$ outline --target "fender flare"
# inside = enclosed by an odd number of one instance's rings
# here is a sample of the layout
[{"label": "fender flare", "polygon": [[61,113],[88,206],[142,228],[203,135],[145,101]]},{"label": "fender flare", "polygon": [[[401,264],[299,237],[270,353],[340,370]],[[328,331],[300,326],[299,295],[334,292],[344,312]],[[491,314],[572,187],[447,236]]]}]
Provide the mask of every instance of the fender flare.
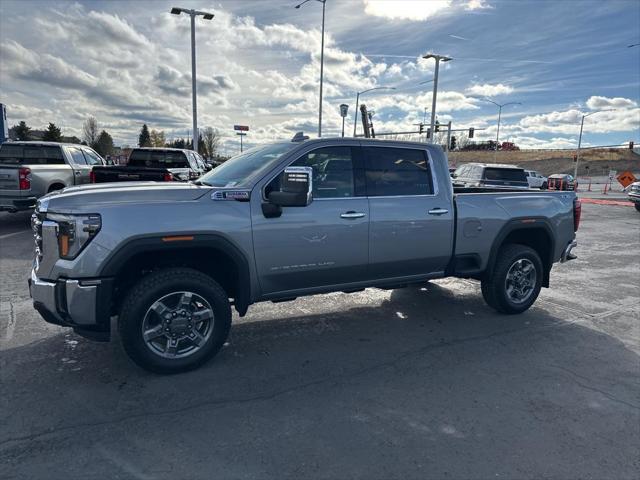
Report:
[{"label": "fender flare", "polygon": [[130,239],[109,255],[98,272],[98,276],[105,277],[115,277],[121,269],[136,255],[144,252],[155,251],[164,252],[172,250],[180,250],[202,248],[218,250],[227,255],[234,263],[238,272],[238,283],[234,300],[235,308],[241,316],[245,314],[251,302],[251,288],[249,264],[245,255],[236,245],[221,235],[181,232],[179,236],[192,236],[193,240],[181,242],[166,242],[161,239],[173,234],[156,234],[140,236]]},{"label": "fender flare", "polygon": [[553,264],[553,259],[556,245],[556,240],[553,229],[549,220],[544,217],[519,217],[510,220],[502,227],[493,242],[491,247],[488,262],[485,271],[485,275],[491,275],[496,261],[498,252],[504,241],[508,235],[516,231],[527,230],[544,230],[550,240],[550,250],[548,258],[541,258],[544,268],[543,286],[548,287],[551,268]]}]

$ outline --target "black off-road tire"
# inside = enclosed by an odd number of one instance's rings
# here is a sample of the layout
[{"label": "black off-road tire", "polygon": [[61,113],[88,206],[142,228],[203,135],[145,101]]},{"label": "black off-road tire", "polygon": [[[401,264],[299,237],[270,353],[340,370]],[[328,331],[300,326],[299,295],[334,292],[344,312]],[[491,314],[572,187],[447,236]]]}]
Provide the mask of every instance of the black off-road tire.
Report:
[{"label": "black off-road tire", "polygon": [[547,190],[548,188],[548,184],[547,182],[543,182],[542,186],[541,187],[542,190]]},{"label": "black off-road tire", "polygon": [[[517,244],[509,244],[504,246],[499,250],[496,262],[491,274],[486,278],[482,280],[482,290],[483,296],[487,304],[499,312],[506,314],[516,314],[521,313],[529,309],[536,300],[540,292],[544,271],[542,262],[537,252],[528,246]],[[519,303],[515,303],[508,297],[505,283],[507,274],[512,265],[520,259],[527,259],[532,263],[536,271],[536,279],[533,291],[526,301]]]},{"label": "black off-road tire", "polygon": [[[144,277],[131,288],[123,302],[119,317],[118,327],[123,347],[132,360],[141,367],[154,373],[167,374],[179,373],[197,368],[214,356],[222,347],[227,339],[231,323],[231,311],[228,296],[221,286],[210,277],[196,270],[187,268],[167,268],[152,273]],[[145,342],[142,335],[142,323],[146,312],[155,301],[172,292],[183,290],[193,292],[205,299],[210,305],[214,313],[213,330],[209,338],[196,352],[187,357],[170,359],[162,357],[152,352]]]}]

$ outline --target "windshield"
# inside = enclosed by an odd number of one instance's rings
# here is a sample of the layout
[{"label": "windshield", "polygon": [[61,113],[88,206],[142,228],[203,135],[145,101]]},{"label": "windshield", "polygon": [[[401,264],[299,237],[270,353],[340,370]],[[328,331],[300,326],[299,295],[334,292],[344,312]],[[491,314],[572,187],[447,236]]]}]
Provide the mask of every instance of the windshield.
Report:
[{"label": "windshield", "polygon": [[134,149],[129,156],[128,165],[135,167],[164,168],[189,168],[186,156],[182,151],[166,150],[154,150]]},{"label": "windshield", "polygon": [[251,179],[268,171],[279,159],[284,154],[298,145],[294,143],[276,143],[255,147],[243,153],[228,160],[210,172],[200,177],[199,181],[205,184],[218,187],[234,187],[246,185]]}]

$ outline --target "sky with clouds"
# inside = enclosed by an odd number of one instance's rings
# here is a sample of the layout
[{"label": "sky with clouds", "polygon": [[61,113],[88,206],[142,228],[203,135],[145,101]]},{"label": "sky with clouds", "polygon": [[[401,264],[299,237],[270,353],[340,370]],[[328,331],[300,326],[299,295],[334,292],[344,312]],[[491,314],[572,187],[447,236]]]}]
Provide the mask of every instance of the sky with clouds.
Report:
[{"label": "sky with clouds", "polygon": [[[588,145],[611,145],[640,139],[640,46],[627,47],[640,42],[640,0],[578,1],[574,0],[326,0],[326,19],[323,136],[340,134],[339,104],[350,104],[347,132],[352,132],[356,92],[379,86],[396,88],[363,94],[362,102],[375,111],[374,121],[377,132],[413,130],[431,104],[431,83],[421,84],[433,78],[433,61],[420,58],[429,51],[450,56],[455,60],[441,65],[437,111],[440,123],[452,121],[454,128],[476,127],[478,139],[495,138],[498,109],[485,98],[501,103],[521,102],[502,109],[501,140],[510,140],[526,148],[575,148],[582,114],[607,110],[587,117],[583,142]],[[80,135],[83,120],[92,114],[119,144],[135,144],[142,123],[165,131],[167,138],[185,137],[191,125],[190,25],[188,17],[168,14],[172,5],[214,12],[214,21],[197,20],[198,102],[200,127],[211,126],[221,131],[228,154],[238,149],[233,124],[249,124],[248,144],[292,137],[297,130],[316,135],[317,124],[322,4],[313,0],[295,10],[296,0],[177,1],[98,1],[76,2],[0,0],[0,102],[5,103],[10,126],[24,119],[34,129],[54,121],[68,135]]]}]

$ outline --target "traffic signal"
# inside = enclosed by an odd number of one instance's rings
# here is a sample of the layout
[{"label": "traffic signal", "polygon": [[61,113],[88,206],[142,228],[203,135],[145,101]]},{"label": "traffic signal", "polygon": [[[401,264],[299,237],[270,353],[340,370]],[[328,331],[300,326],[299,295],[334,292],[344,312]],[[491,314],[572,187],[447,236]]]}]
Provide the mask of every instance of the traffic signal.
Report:
[{"label": "traffic signal", "polygon": [[440,130],[440,125],[438,121],[436,121],[435,124],[435,131],[437,134]]},{"label": "traffic signal", "polygon": [[451,136],[450,143],[450,150],[455,150],[455,149],[457,145],[456,138],[455,136]]},{"label": "traffic signal", "polygon": [[428,127],[427,132],[426,138],[429,139],[431,138],[431,129],[429,128]]},{"label": "traffic signal", "polygon": [[631,141],[629,143],[629,149],[633,149],[634,147],[634,143],[635,142]]},{"label": "traffic signal", "polygon": [[425,124],[421,123],[419,125],[419,133],[420,135],[424,133],[424,125]]},{"label": "traffic signal", "polygon": [[474,128],[472,127],[473,128],[469,128],[468,134],[468,138],[470,139],[474,138]]}]

